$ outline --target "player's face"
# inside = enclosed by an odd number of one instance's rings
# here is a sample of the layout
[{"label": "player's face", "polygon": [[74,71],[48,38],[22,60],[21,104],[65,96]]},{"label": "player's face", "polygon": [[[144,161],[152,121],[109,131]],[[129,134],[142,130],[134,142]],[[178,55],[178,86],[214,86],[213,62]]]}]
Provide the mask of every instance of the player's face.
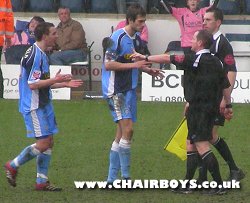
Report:
[{"label": "player's face", "polygon": [[67,23],[69,21],[70,17],[70,13],[68,9],[59,9],[58,12],[58,16],[61,22],[63,23]]},{"label": "player's face", "polygon": [[205,12],[203,24],[203,28],[212,34],[215,34],[219,29],[220,24],[220,20],[215,20],[213,12],[207,12],[206,14]]},{"label": "player's face", "polygon": [[141,32],[143,28],[145,25],[146,17],[144,16],[137,16],[137,17],[135,21],[131,21],[131,25],[132,29],[136,32]]},{"label": "player's face", "polygon": [[45,35],[45,39],[46,45],[47,47],[51,47],[55,46],[56,41],[58,37],[57,32],[55,27],[51,27],[49,30],[49,34],[47,35]]},{"label": "player's face", "polygon": [[198,7],[199,0],[187,0],[187,5],[191,11],[196,11]]}]

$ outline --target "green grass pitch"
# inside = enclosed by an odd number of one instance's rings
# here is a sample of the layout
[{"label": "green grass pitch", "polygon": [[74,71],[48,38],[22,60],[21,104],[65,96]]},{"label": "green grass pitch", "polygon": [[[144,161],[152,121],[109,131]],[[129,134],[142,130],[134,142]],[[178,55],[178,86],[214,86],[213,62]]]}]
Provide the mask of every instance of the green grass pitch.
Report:
[{"label": "green grass pitch", "polygon": [[[63,191],[55,193],[49,192],[34,192],[34,185],[36,176],[35,159],[20,168],[17,180],[17,188],[11,188],[7,183],[3,167],[0,171],[0,202],[5,203],[9,202],[28,203],[42,202],[47,203],[66,202],[70,203],[81,202],[136,202],[149,203],[153,202],[180,203],[184,202],[191,203],[195,202],[204,203],[214,202],[239,203],[249,202],[250,190],[249,174],[250,164],[249,158],[250,150],[250,131],[249,124],[250,108],[249,104],[234,104],[234,118],[218,131],[230,147],[236,162],[246,173],[246,177],[241,183],[241,190],[230,190],[225,196],[206,196],[197,192],[189,195],[176,194],[166,189],[137,190],[127,191],[121,190],[111,191],[96,189],[92,190],[86,189],[80,190],[75,188],[74,181],[99,181],[106,180],[108,165],[108,155],[115,131],[115,126],[112,120],[105,101],[99,100],[83,100],[79,101],[53,101],[60,133],[55,136],[55,140],[49,173],[50,181],[54,184],[63,187]],[[185,172],[185,163],[172,154],[163,150],[166,142],[181,120],[184,103],[162,103],[138,102],[138,120],[134,127],[134,133],[132,147],[132,156],[131,171],[132,179],[183,179]],[[0,100],[1,115],[0,120],[0,162],[2,167],[6,161],[14,158],[25,147],[35,141],[26,137],[22,118],[18,111],[18,100]],[[213,149],[220,163],[220,168],[224,181],[228,175],[228,168],[224,161]]]}]

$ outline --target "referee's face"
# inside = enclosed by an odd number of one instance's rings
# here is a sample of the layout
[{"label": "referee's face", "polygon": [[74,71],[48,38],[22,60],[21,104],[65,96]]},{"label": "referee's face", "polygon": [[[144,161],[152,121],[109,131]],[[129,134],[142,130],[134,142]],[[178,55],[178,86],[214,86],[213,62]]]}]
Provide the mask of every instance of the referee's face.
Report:
[{"label": "referee's face", "polygon": [[217,21],[215,20],[213,12],[206,12],[204,16],[203,27],[206,30],[212,34],[215,34],[219,29],[219,23],[217,19]]}]

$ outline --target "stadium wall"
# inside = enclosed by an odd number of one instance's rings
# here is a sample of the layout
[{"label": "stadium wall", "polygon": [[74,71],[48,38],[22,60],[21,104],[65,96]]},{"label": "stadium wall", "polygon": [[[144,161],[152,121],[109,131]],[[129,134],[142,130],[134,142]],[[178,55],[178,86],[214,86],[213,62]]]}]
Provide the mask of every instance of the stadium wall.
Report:
[{"label": "stadium wall", "polygon": [[[119,21],[125,18],[125,15],[117,14],[86,14],[82,13],[80,14],[72,13],[72,18],[79,21],[83,26],[86,33],[86,38],[89,45],[94,41],[92,49],[92,75],[93,81],[100,81],[101,71],[101,64],[103,59],[102,40],[105,37],[110,35],[111,33],[112,26],[115,27]],[[170,15],[148,15],[146,23],[148,27],[149,31],[149,41],[148,45],[150,50],[152,54],[156,54],[163,53],[166,49],[169,42],[173,40],[179,40],[180,32],[178,24],[174,18]],[[245,22],[249,22],[250,16],[246,15],[245,16],[241,15],[242,16],[225,16],[225,20],[226,24],[222,25],[221,29],[224,34],[230,33],[239,34],[250,34],[250,23],[243,23]],[[25,20],[29,21],[34,15],[38,15],[42,16],[45,20],[54,23],[56,26],[59,22],[59,21],[56,13],[15,13],[15,20]],[[242,64],[241,67],[238,67],[239,71],[250,71],[250,67],[245,65],[250,63],[250,42],[244,42],[247,43],[245,46],[249,51],[249,56],[248,53],[244,55],[244,58],[236,58],[237,62],[239,59],[239,64]],[[82,76],[87,78],[88,76],[87,71],[81,71]]]},{"label": "stadium wall", "polygon": [[[103,58],[102,41],[103,38],[110,35],[112,26],[116,26],[119,21],[125,18],[125,15],[104,14],[74,14],[73,12],[72,17],[82,23],[85,31],[88,44],[91,44],[94,40],[94,44],[92,48],[92,77],[94,81],[100,81],[101,77],[101,66]],[[142,78],[142,101],[155,101],[178,102],[183,101],[183,90],[181,86],[182,71],[165,71],[166,76],[163,82],[152,82],[152,78],[145,75]],[[149,48],[152,54],[156,54],[163,53],[166,49],[169,42],[173,40],[179,40],[180,33],[178,23],[169,15],[148,15],[146,22],[149,30]],[[249,81],[250,67],[250,41],[244,41],[242,42],[232,42],[233,46],[235,46],[237,67],[239,71],[244,71],[246,73],[238,74],[232,101],[238,103],[250,103],[249,91],[250,79]],[[225,24],[223,24],[221,29],[224,34],[250,34],[250,16],[226,16]],[[5,80],[5,98],[10,99],[17,99],[18,97],[17,80],[18,82],[19,66],[17,65],[6,65],[2,64],[3,73]],[[56,13],[15,13],[15,20],[24,20],[28,21],[35,15],[39,15],[45,18],[45,20],[54,23],[56,26],[59,22]],[[70,99],[70,92],[66,90],[53,92],[53,97],[56,99]],[[77,73],[79,77],[88,80],[88,73],[86,68],[79,68]],[[64,69],[70,71],[70,67],[65,66]],[[53,71],[59,68],[57,67],[52,67]]]}]

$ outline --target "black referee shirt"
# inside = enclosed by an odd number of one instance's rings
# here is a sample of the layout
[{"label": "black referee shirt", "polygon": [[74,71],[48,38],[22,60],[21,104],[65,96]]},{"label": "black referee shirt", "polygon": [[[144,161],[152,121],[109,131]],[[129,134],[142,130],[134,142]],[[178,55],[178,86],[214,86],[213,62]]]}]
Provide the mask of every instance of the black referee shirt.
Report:
[{"label": "black referee shirt", "polygon": [[211,53],[215,54],[221,61],[226,72],[232,71],[233,72],[237,72],[234,56],[232,47],[231,45],[225,36],[219,31],[213,35],[214,40],[213,44],[210,49]]},{"label": "black referee shirt", "polygon": [[214,105],[219,105],[222,97],[222,90],[230,86],[228,79],[223,69],[221,61],[216,57],[209,53],[209,50],[205,49],[197,53],[201,53],[203,54],[192,55],[194,54],[188,55],[184,55],[180,56],[178,55],[174,55],[170,56],[171,63],[175,64],[178,67],[184,70],[184,95],[187,102],[197,102],[210,103]]}]

